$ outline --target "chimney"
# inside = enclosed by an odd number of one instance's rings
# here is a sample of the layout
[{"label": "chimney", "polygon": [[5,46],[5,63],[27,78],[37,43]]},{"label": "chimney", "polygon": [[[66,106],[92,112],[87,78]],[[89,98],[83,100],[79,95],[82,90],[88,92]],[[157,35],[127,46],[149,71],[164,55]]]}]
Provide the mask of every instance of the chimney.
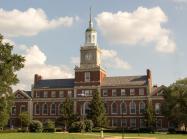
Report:
[{"label": "chimney", "polygon": [[150,95],[152,92],[152,77],[151,70],[149,69],[147,69],[147,75],[148,89]]},{"label": "chimney", "polygon": [[40,80],[42,80],[42,76],[41,76],[37,74],[35,74],[34,77],[34,84],[35,84]]}]

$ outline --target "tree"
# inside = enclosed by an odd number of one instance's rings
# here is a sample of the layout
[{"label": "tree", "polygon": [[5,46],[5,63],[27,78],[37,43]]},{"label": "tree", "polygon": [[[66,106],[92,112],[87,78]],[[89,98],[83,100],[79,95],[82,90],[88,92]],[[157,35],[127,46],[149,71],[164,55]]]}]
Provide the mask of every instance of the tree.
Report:
[{"label": "tree", "polygon": [[25,60],[24,57],[21,56],[17,54],[12,54],[13,46],[8,43],[4,43],[3,41],[3,37],[4,36],[0,35],[0,117],[2,117],[6,115],[6,118],[0,118],[0,125],[2,129],[8,122],[9,116],[9,115],[11,108],[12,101],[13,97],[12,90],[11,86],[17,84],[18,82],[19,81],[15,72],[20,70],[20,69],[24,67],[24,64],[23,64]]},{"label": "tree", "polygon": [[23,112],[19,114],[19,118],[21,122],[21,129],[23,127],[27,127],[27,129],[29,125],[31,120],[30,117],[29,113],[27,112]]},{"label": "tree", "polygon": [[99,92],[97,89],[93,94],[93,95],[90,105],[90,113],[88,114],[88,118],[92,120],[94,124],[94,127],[105,127],[107,123],[106,114],[104,103],[100,95],[99,96]]},{"label": "tree", "polygon": [[74,109],[73,101],[69,98],[71,97],[68,97],[63,101],[62,106],[62,110],[61,108],[62,115],[62,119],[64,122],[65,130],[68,129],[69,129],[69,128],[73,122],[77,121],[77,117],[78,119],[77,115],[74,114],[74,110],[73,107]]},{"label": "tree", "polygon": [[145,122],[146,126],[152,131],[153,131],[156,125],[156,116],[153,108],[152,101],[150,100],[148,100],[145,112],[144,111]]},{"label": "tree", "polygon": [[30,123],[29,128],[30,132],[42,132],[43,130],[43,125],[40,121],[36,120],[34,120]]},{"label": "tree", "polygon": [[179,80],[174,83],[164,90],[164,92],[163,96],[165,100],[162,107],[162,113],[167,117],[170,122],[171,123],[172,123],[174,127],[181,127],[179,126],[184,125],[186,131],[187,123],[187,78],[181,80]]}]

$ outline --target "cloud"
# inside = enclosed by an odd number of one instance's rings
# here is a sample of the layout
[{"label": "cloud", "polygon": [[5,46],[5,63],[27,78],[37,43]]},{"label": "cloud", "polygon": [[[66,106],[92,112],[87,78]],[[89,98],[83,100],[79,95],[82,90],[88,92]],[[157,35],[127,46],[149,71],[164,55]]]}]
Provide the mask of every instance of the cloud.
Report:
[{"label": "cloud", "polygon": [[173,2],[178,3],[187,3],[187,0],[172,0]]},{"label": "cloud", "polygon": [[7,11],[3,9],[0,9],[0,31],[3,35],[8,36],[14,37],[19,36],[31,36],[36,35],[40,32],[46,30],[56,28],[60,26],[68,27],[72,26],[72,25],[74,22],[79,20],[79,17],[70,17],[66,16],[64,17],[60,17],[56,19],[49,20],[47,16],[43,10],[42,9],[38,9],[30,8],[25,11],[21,11],[17,10]]},{"label": "cloud", "polygon": [[102,52],[102,61],[103,65],[107,68],[111,68],[118,69],[127,70],[131,69],[131,65],[127,62],[123,60],[123,59],[119,57],[117,52],[113,50],[109,50],[103,49],[101,50]]},{"label": "cloud", "polygon": [[28,47],[24,45],[21,45],[17,48],[19,52],[20,53],[24,56],[25,56],[26,61],[25,63],[25,67],[17,73],[19,80],[20,78],[20,83],[14,87],[14,90],[19,89],[21,89],[30,90],[34,80],[34,74],[40,74],[45,79],[50,78],[54,79],[59,78],[72,78],[73,76],[72,72],[71,71],[68,66],[64,65],[58,66],[51,65],[46,63],[47,57],[39,48],[39,47],[35,45],[31,47]]},{"label": "cloud", "polygon": [[80,58],[78,57],[71,57],[70,62],[75,65],[79,65],[80,61]]},{"label": "cloud", "polygon": [[130,12],[122,12],[120,11],[116,13],[104,12],[101,13],[97,15],[96,20],[98,26],[105,38],[106,38],[110,41],[117,44],[140,45],[145,45],[148,43],[153,43],[156,45],[155,49],[159,52],[167,53],[171,53],[175,52],[176,47],[175,42],[172,38],[171,33],[172,32],[168,29],[163,27],[162,24],[167,22],[168,18],[167,17],[160,7],[156,7],[148,9],[149,8],[140,7],[135,10],[136,11]]}]

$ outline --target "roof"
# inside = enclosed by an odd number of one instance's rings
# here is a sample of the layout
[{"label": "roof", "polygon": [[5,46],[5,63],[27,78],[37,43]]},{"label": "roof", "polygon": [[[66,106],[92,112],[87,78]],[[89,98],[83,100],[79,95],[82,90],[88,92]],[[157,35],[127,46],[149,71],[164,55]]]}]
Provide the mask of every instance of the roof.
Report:
[{"label": "roof", "polygon": [[34,86],[35,89],[44,88],[73,88],[74,86],[74,79],[49,79],[45,80],[39,80]]},{"label": "roof", "polygon": [[31,91],[24,91],[27,95],[31,97]]},{"label": "roof", "polygon": [[143,76],[125,76],[109,77],[105,77],[103,81],[101,82],[101,86],[140,86],[147,85],[147,76],[145,75]]}]

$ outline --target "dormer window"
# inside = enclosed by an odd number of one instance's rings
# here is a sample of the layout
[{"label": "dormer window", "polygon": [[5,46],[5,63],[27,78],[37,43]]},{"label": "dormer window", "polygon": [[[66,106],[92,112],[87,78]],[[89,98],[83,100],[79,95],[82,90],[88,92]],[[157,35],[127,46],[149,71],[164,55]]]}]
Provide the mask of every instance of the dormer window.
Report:
[{"label": "dormer window", "polygon": [[85,82],[90,82],[90,72],[85,72]]}]

